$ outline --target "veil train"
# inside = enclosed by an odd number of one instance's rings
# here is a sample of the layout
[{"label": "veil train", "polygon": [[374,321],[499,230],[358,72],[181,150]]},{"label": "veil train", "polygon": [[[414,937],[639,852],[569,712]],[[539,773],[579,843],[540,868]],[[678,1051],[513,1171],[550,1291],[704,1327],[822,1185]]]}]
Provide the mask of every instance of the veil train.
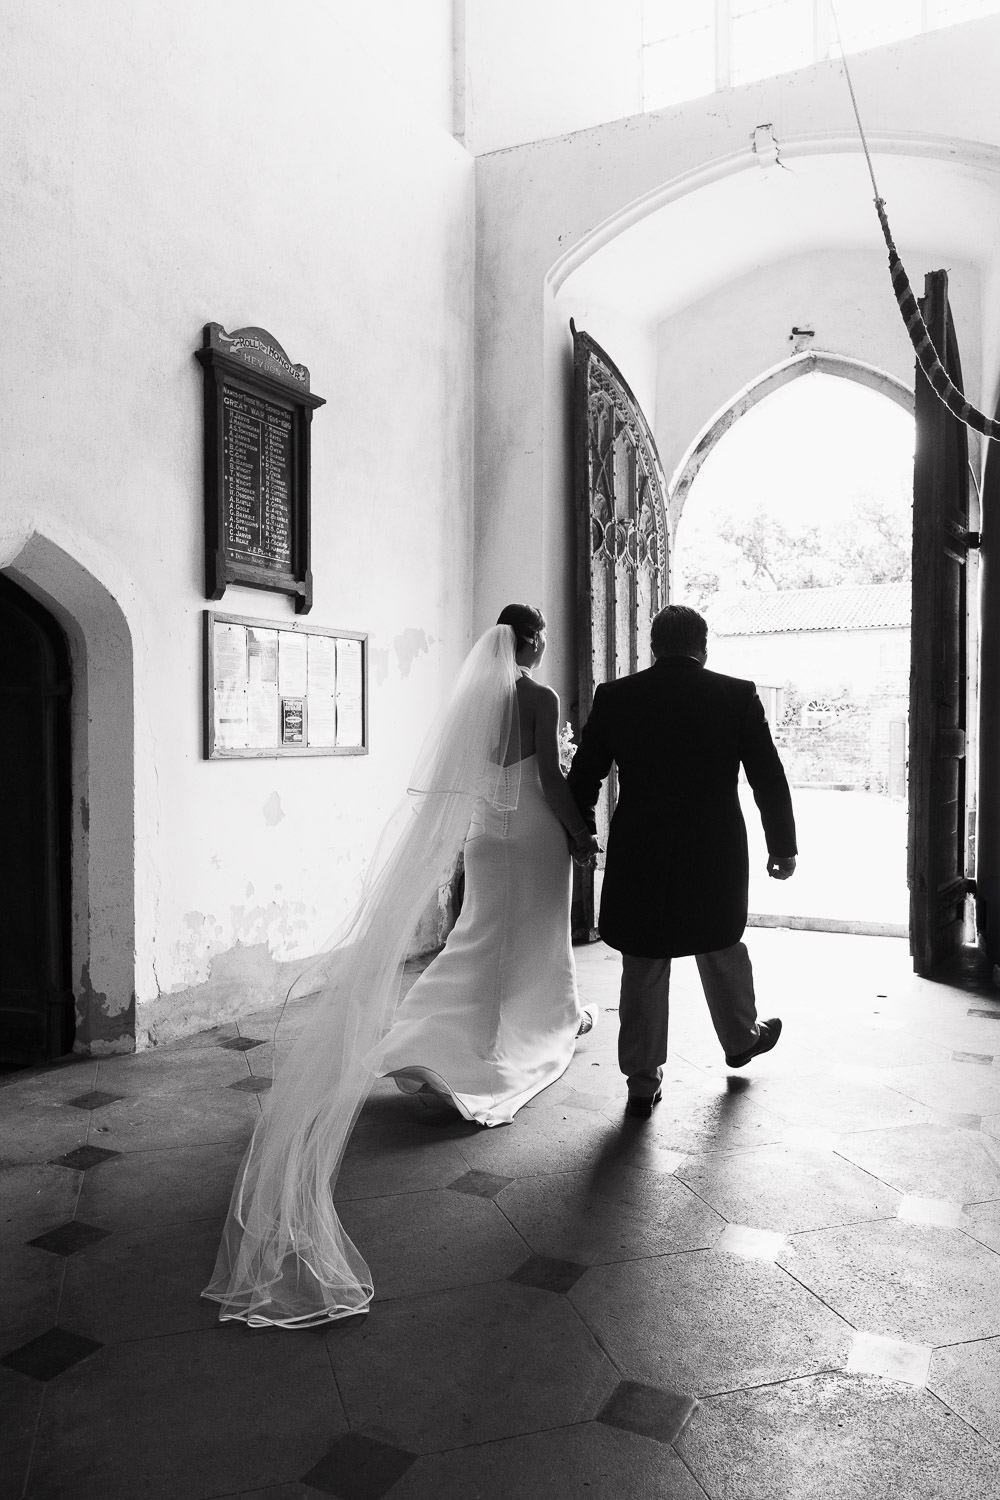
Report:
[{"label": "veil train", "polygon": [[365,1311],[374,1293],[369,1268],[341,1225],[333,1204],[333,1190],[346,1144],[380,1066],[383,1042],[398,1003],[403,965],[418,920],[437,889],[450,877],[480,798],[499,811],[516,809],[519,791],[519,764],[504,765],[518,738],[514,631],[504,624],[487,630],[468,655],[448,700],[419,755],[406,799],[383,830],[358,904],[325,953],[293,985],[288,997],[319,993],[322,1002],[279,1070],[237,1175],[212,1279],[202,1295],[221,1303],[220,1319],[242,1319],[252,1326],[305,1327]]}]

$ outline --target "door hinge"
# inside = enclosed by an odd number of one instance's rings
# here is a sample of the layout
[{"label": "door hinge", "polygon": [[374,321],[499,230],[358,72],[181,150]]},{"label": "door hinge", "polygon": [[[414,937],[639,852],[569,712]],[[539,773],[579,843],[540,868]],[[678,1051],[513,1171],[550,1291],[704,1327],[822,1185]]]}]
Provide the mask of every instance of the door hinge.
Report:
[{"label": "door hinge", "polygon": [[979,550],[981,547],[981,532],[968,530],[965,537],[966,545],[970,550]]}]

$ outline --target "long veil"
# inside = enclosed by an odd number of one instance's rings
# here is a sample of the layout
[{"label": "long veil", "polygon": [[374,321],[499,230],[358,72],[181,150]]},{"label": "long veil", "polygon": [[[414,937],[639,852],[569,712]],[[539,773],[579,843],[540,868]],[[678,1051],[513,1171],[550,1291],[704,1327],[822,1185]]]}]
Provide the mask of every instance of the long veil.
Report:
[{"label": "long veil", "polygon": [[212,1279],[202,1295],[222,1303],[221,1319],[244,1319],[249,1325],[307,1326],[365,1311],[374,1293],[368,1266],[341,1226],[333,1204],[333,1188],[347,1141],[380,1065],[384,1040],[398,1003],[403,964],[419,918],[438,888],[450,877],[479,798],[501,811],[516,808],[519,789],[518,762],[506,767],[508,744],[517,745],[515,635],[505,624],[488,629],[469,653],[447,703],[418,756],[407,799],[383,831],[359,902],[327,952],[298,978],[290,994],[321,993],[317,1014],[297,1040],[279,1071],[238,1173]]}]

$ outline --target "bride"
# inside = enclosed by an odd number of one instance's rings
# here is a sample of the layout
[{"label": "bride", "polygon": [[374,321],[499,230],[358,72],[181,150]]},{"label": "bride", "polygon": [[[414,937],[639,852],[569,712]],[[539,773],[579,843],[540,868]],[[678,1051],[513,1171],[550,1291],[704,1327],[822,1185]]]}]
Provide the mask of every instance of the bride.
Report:
[{"label": "bride", "polygon": [[[203,1295],[221,1303],[221,1319],[243,1319],[251,1325],[307,1326],[365,1311],[374,1293],[368,1267],[340,1224],[333,1203],[333,1188],[347,1141],[374,1078],[389,1075],[406,1091],[428,1089],[483,1126],[508,1123],[519,1108],[560,1076],[571,1059],[575,1038],[593,1022],[579,1007],[569,932],[570,854],[584,864],[598,852],[558,768],[558,697],[530,676],[545,651],[545,620],[530,606],[510,605],[472,649],[415,766],[408,800],[383,832],[358,905],[327,954],[293,985],[292,994],[320,993],[322,1003],[280,1069],[239,1170],[212,1280]],[[443,951],[399,1003],[402,968],[420,914],[449,876],[464,845],[466,886],[462,913]]]}]

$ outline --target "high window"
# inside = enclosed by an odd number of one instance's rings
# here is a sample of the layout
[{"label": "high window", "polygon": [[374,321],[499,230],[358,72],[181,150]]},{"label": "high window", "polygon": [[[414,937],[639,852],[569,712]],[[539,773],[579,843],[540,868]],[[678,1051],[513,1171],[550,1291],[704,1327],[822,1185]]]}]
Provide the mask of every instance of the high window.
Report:
[{"label": "high window", "polygon": [[[829,0],[643,0],[643,107],[651,110],[776,75],[839,55],[836,30]],[[836,15],[845,51],[853,53],[921,33],[1000,12],[1000,0],[877,0],[836,0]]]}]

